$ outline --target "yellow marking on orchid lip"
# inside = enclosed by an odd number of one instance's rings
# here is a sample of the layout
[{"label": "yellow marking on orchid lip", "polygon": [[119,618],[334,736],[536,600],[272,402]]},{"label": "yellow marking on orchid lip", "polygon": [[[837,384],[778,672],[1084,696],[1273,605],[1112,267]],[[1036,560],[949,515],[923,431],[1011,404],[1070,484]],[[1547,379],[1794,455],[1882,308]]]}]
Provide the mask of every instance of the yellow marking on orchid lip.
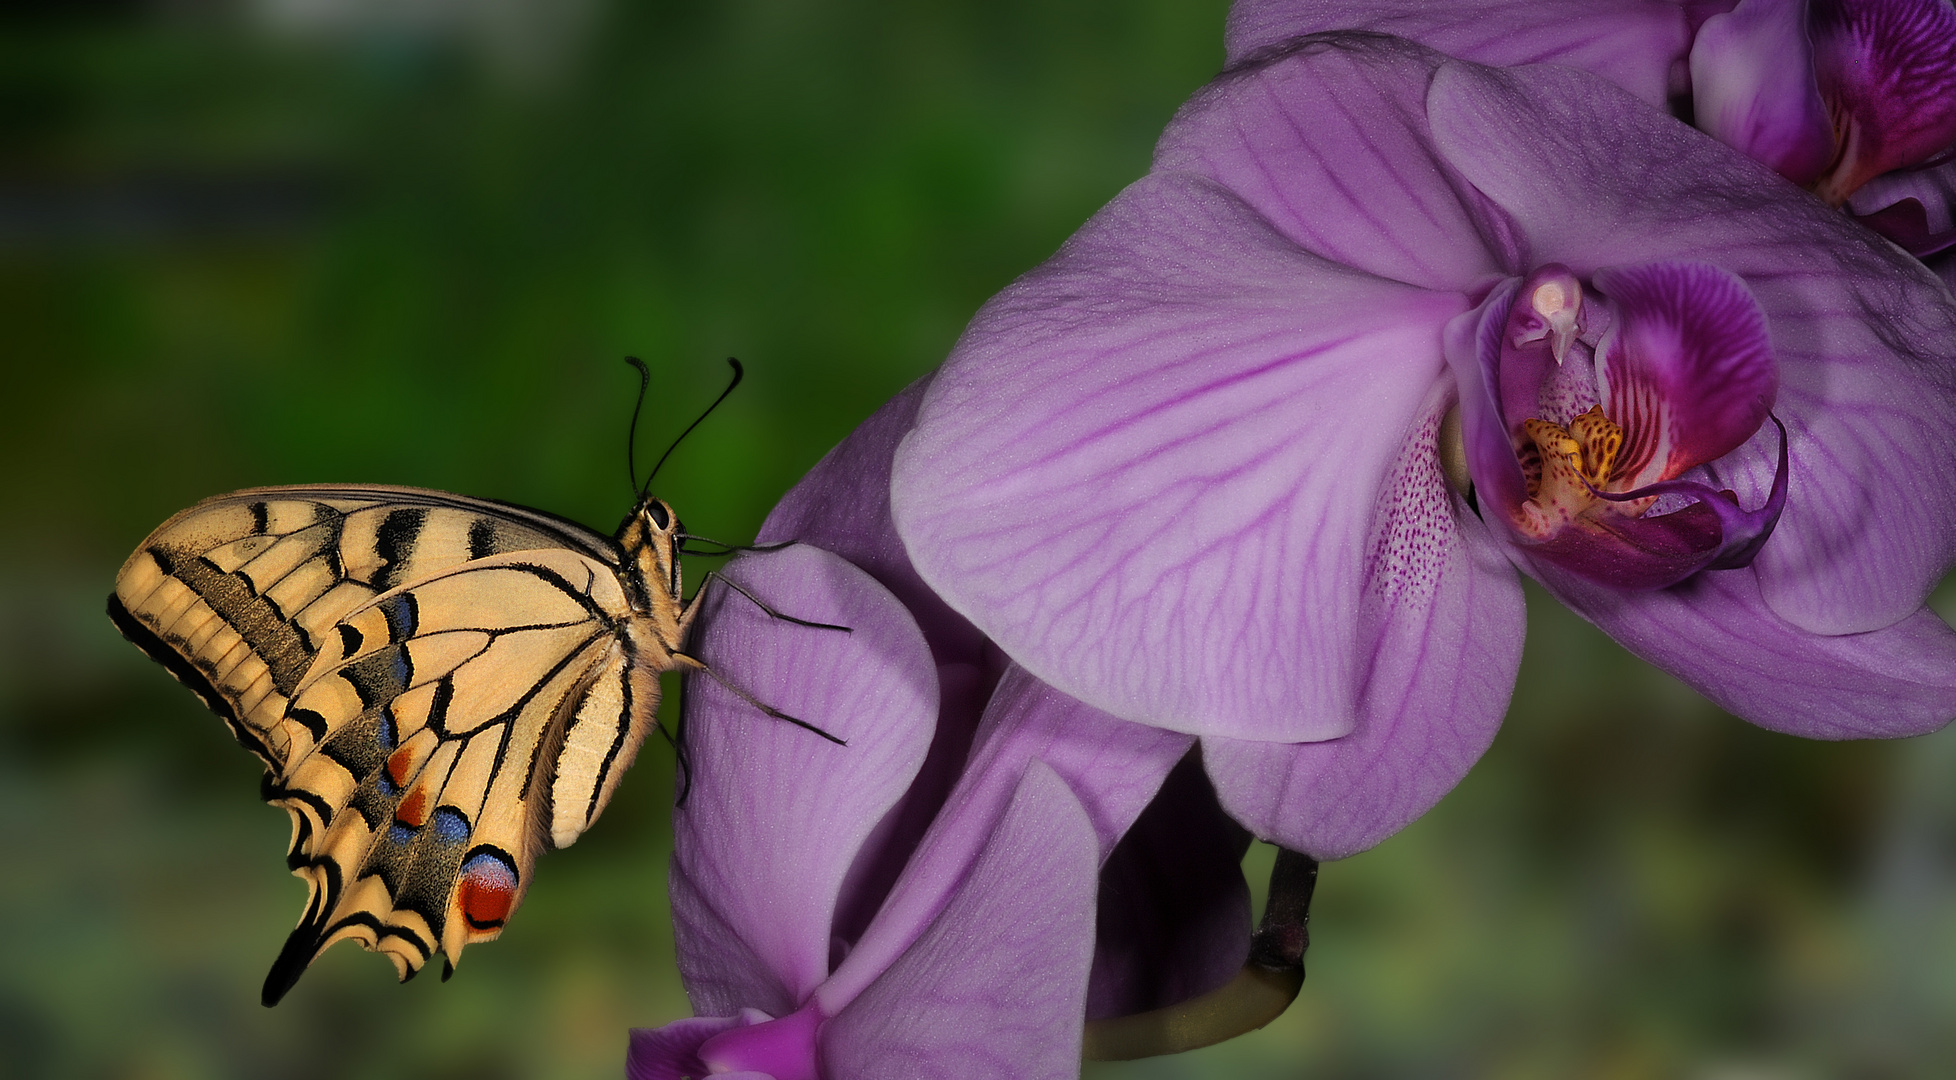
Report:
[{"label": "yellow marking on orchid lip", "polygon": [[[1539,474],[1530,477],[1527,502],[1523,503],[1517,524],[1529,536],[1546,539],[1599,502],[1594,491],[1606,489],[1625,439],[1622,428],[1604,414],[1599,406],[1594,406],[1572,420],[1568,428],[1535,417],[1523,422],[1524,435],[1540,459]],[[1615,510],[1638,515],[1649,505],[1643,499]]]},{"label": "yellow marking on orchid lip", "polygon": [[1546,478],[1550,469],[1565,468],[1577,474],[1582,470],[1582,445],[1566,428],[1548,421],[1532,418],[1524,421],[1524,432],[1537,449],[1543,462],[1544,474],[1543,484],[1548,483]]},{"label": "yellow marking on orchid lip", "polygon": [[1571,421],[1568,431],[1582,446],[1582,475],[1595,487],[1601,489],[1610,480],[1616,459],[1624,443],[1624,434],[1621,427],[1606,417],[1598,404]]}]

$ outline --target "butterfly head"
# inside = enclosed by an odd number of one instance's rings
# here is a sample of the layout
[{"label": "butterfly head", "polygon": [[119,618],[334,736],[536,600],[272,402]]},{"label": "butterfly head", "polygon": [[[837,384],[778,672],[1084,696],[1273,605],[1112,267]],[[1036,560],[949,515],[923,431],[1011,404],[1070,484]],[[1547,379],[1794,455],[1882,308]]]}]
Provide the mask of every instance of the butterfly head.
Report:
[{"label": "butterfly head", "polygon": [[632,587],[634,605],[642,612],[657,615],[668,607],[675,608],[682,591],[678,555],[683,526],[669,504],[654,496],[645,495],[621,525],[616,537],[623,551],[627,580]]}]

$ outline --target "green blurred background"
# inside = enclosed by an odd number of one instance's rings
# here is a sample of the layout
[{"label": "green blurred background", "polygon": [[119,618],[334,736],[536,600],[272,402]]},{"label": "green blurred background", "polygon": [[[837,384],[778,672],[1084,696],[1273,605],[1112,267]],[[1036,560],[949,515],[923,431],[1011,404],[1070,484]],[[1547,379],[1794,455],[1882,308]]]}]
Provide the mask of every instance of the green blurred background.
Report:
[{"label": "green blurred background", "polygon": [[[256,802],[257,766],[190,697],[118,638],[100,611],[117,565],[151,527],[202,496],[246,485],[334,480],[423,485],[533,504],[610,529],[630,501],[623,456],[636,353],[658,376],[644,442],[659,448],[721,387],[726,354],[748,362],[750,381],[675,457],[657,486],[699,532],[746,538],[781,491],[881,401],[939,361],[972,311],[1145,168],[1151,142],[1178,103],[1219,66],[1223,0],[744,0],[678,5],[552,0],[49,0],[0,8],[0,448],[0,1077],[617,1077],[627,1028],[685,1016],[663,896],[672,758],[650,748],[602,823],[571,850],[550,855],[505,939],[470,951],[454,982],[395,985],[386,962],[345,945],[328,952],[277,1010],[258,1006],[258,986],[304,898],[282,866],[286,816]],[[1250,1038],[1180,1058],[1087,1069],[1096,1080],[1203,1077],[1899,1077],[1952,1075],[1956,1039],[1956,739],[1823,746],[1763,733],[1722,714],[1536,594],[1518,703],[1489,757],[1442,807],[1377,851],[1325,868],[1305,993],[1283,1020]]]}]

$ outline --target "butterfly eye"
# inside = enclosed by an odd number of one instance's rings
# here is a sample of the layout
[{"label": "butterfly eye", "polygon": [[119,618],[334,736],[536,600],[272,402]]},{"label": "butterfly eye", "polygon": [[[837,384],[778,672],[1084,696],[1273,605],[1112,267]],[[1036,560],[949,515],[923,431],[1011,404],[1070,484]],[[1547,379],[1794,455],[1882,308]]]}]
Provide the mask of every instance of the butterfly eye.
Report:
[{"label": "butterfly eye", "polygon": [[662,531],[670,528],[670,517],[664,505],[655,500],[647,503],[645,507],[645,512],[652,521],[656,528]]}]

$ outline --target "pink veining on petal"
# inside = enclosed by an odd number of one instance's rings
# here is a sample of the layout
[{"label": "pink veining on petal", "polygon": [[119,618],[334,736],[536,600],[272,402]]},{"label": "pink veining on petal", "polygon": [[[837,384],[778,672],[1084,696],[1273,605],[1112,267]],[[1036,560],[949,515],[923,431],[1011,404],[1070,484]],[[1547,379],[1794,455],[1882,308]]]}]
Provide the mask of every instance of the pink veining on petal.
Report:
[{"label": "pink veining on petal", "polygon": [[1295,740],[1335,737],[1350,729],[1353,599],[1345,585],[1371,517],[1375,482],[1400,447],[1417,403],[1441,376],[1437,330],[1467,304],[1459,294],[1432,292],[1339,268],[1295,245],[1245,203],[1202,176],[1160,172],[1129,187],[1046,265],[991,301],[938,374],[896,459],[891,495],[896,524],[922,577],[1037,677],[1096,707],[1136,721],[1196,734]]},{"label": "pink veining on petal", "polygon": [[1742,281],[1711,264],[1681,261],[1599,269],[1592,281],[1618,312],[1612,338],[1598,348],[1603,412],[1625,429],[1625,442],[1610,490],[1623,491],[1670,479],[1744,444],[1764,423],[1777,391],[1777,370],[1763,315]]},{"label": "pink veining on petal", "polygon": [[1840,156],[1815,190],[1837,206],[1865,183],[1884,172],[1920,164],[1956,145],[1956,8],[1947,0],[1813,0],[1811,26],[1817,79],[1834,118]]},{"label": "pink veining on petal", "polygon": [[1089,815],[1066,780],[1036,759],[1007,793],[999,818],[928,925],[820,1032],[822,1075],[837,1080],[1071,1080],[1079,1077],[1082,1025],[1094,937],[1094,901],[1099,855]]},{"label": "pink veining on petal", "polygon": [[695,1007],[710,1014],[757,1006],[779,1016],[793,1011],[829,973],[834,904],[855,857],[876,825],[907,790],[926,756],[939,703],[935,669],[920,631],[900,602],[865,572],[820,548],[800,545],[740,557],[726,572],[748,592],[800,618],[851,627],[849,633],[799,626],[772,618],[733,589],[716,586],[703,602],[696,654],[727,680],[784,712],[816,724],[849,743],[839,747],[802,728],[771,718],[715,681],[696,675],[688,688],[688,732],[692,785],[687,801],[674,812],[674,855],[670,882],[680,967]]},{"label": "pink veining on petal", "polygon": [[1676,588],[1630,594],[1586,582],[1556,567],[1537,564],[1530,572],[1556,597],[1639,656],[1669,672],[1732,713],[1767,728],[1810,739],[1894,738],[1935,731],[1956,716],[1956,632],[1924,607],[1885,627],[1867,633],[1831,634],[1809,632],[1778,617],[1761,594],[1759,574],[1751,568],[1704,573]]},{"label": "pink veining on petal", "polygon": [[[1204,740],[1205,763],[1225,807],[1259,835],[1322,859],[1341,858],[1367,849],[1424,813],[1457,784],[1492,741],[1507,707],[1520,657],[1525,615],[1519,579],[1486,524],[1449,491],[1440,473],[1437,446],[1441,417],[1453,403],[1450,394],[1437,390],[1425,419],[1389,476],[1368,548],[1359,632],[1372,658],[1363,685],[1355,731],[1340,739],[1316,743],[1272,743],[1211,737]],[[1502,318],[1483,320],[1499,331]]]}]

